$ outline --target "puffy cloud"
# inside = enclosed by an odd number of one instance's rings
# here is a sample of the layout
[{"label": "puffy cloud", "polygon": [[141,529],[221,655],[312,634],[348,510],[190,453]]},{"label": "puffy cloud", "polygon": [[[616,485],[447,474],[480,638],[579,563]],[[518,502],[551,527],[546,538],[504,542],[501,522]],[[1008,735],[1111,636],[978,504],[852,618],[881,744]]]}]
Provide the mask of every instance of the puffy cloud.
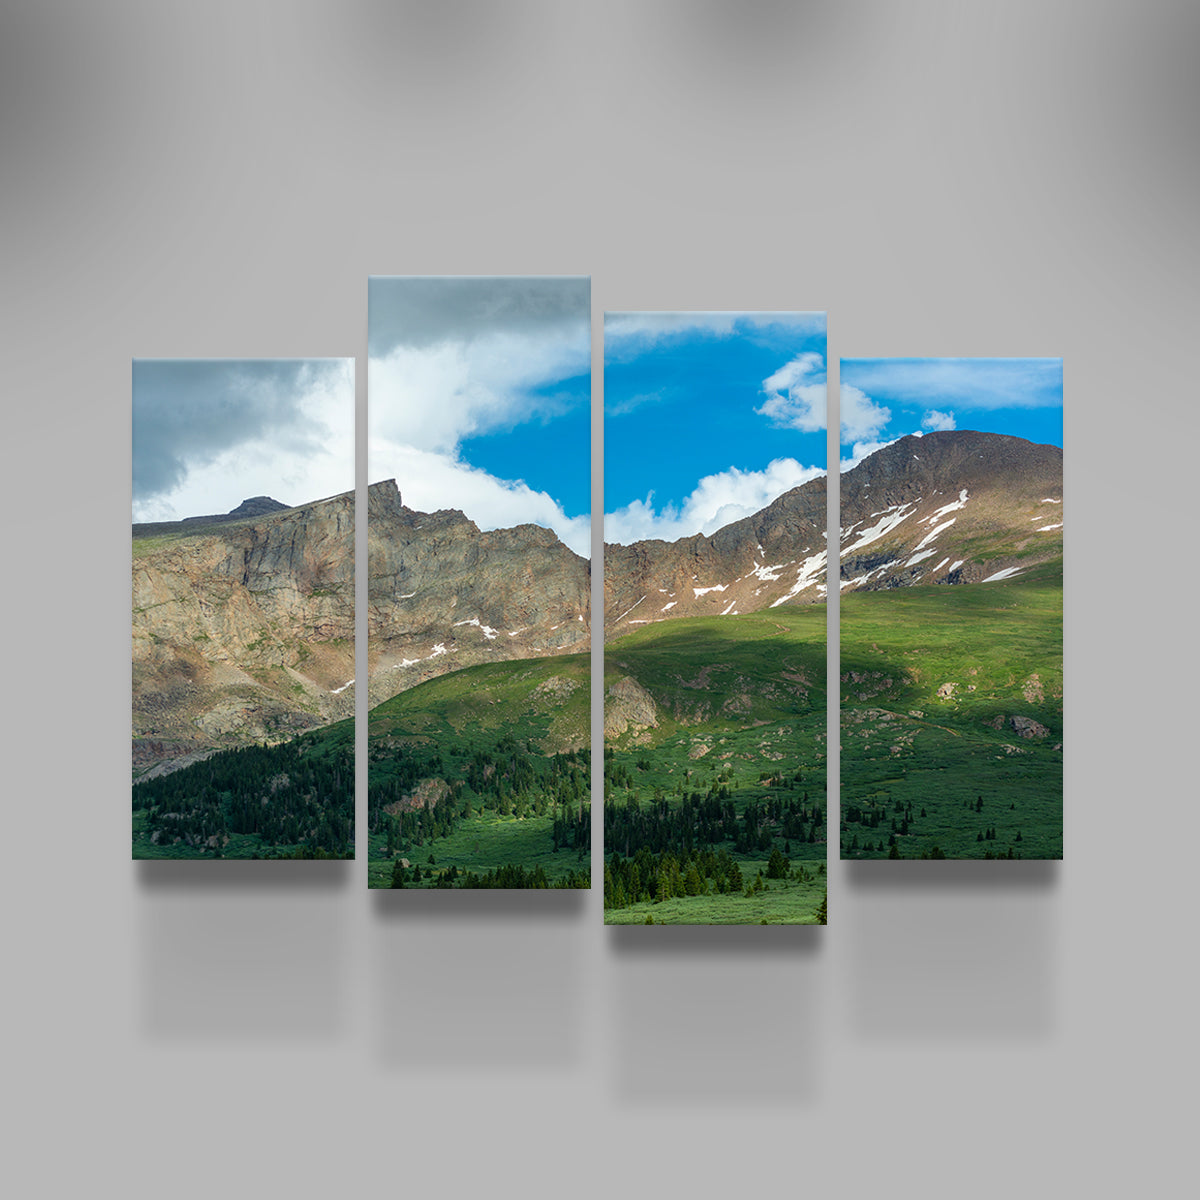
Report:
[{"label": "puffy cloud", "polygon": [[951,431],[957,429],[955,416],[953,412],[944,412],[936,410],[926,410],[921,422],[922,429],[928,431]]},{"label": "puffy cloud", "polygon": [[451,454],[462,440],[473,435],[505,428],[561,410],[562,400],[551,390],[556,382],[586,372],[590,363],[590,335],[585,321],[573,330],[553,333],[506,331],[480,335],[468,341],[446,340],[423,346],[397,346],[384,356],[368,360],[371,436]]},{"label": "puffy cloud", "polygon": [[891,419],[890,409],[876,403],[857,386],[842,381],[839,392],[840,408],[841,445],[877,438]]},{"label": "puffy cloud", "polygon": [[429,512],[444,509],[458,509],[485,531],[530,523],[552,529],[569,548],[586,559],[591,556],[591,524],[589,515],[570,517],[546,492],[536,491],[523,481],[503,480],[447,454],[398,443],[373,439],[369,453],[370,479],[395,478],[404,503],[412,509]]},{"label": "puffy cloud", "polygon": [[406,504],[421,511],[458,508],[485,530],[532,522],[552,529],[578,554],[590,556],[590,517],[568,517],[554,498],[522,481],[497,477],[462,460],[461,443],[477,435],[506,432],[528,421],[548,419],[590,399],[588,389],[566,383],[591,369],[590,286],[586,277],[411,278],[374,277],[369,281],[368,362],[370,480],[395,477]]},{"label": "puffy cloud", "polygon": [[827,393],[823,355],[813,352],[804,352],[787,363],[762,382],[762,391],[768,398],[754,412],[767,417],[775,426],[793,428],[803,432],[818,432],[826,427]]},{"label": "puffy cloud", "polygon": [[820,467],[805,467],[790,457],[773,461],[761,471],[744,471],[735,467],[703,478],[680,506],[668,505],[660,510],[654,509],[652,492],[645,500],[637,500],[605,516],[604,533],[605,541],[626,544],[640,540],[657,538],[672,541],[699,533],[710,534],[726,525],[758,512],[782,494],[810,480],[825,475]]}]

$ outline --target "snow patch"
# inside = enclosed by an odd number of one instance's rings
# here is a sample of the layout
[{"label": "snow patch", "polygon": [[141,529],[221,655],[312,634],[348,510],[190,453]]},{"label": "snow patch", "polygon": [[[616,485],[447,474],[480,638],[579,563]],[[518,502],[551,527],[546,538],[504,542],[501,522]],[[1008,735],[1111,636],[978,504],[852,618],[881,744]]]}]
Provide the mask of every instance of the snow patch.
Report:
[{"label": "snow patch", "polygon": [[402,599],[412,598],[416,595],[415,591],[414,593],[401,594],[399,598]]},{"label": "snow patch", "polygon": [[968,490],[964,488],[959,493],[959,498],[956,502],[951,502],[941,507],[928,517],[923,519],[922,523],[931,524],[947,513],[960,510],[965,507],[969,495]]},{"label": "snow patch", "polygon": [[854,543],[842,549],[843,556],[852,553],[884,536],[912,515],[912,511],[920,500],[901,505],[894,505],[878,514],[881,520],[863,530]]},{"label": "snow patch", "polygon": [[931,548],[916,553],[907,561],[905,565],[910,567],[923,560],[934,555],[937,551]]},{"label": "snow patch", "polygon": [[1037,528],[1037,532],[1045,532],[1063,528],[1063,523],[1058,523]]},{"label": "snow patch", "polygon": [[677,603],[677,601],[671,601],[661,607],[660,611],[665,612],[674,607]]},{"label": "snow patch", "polygon": [[786,564],[782,563],[768,566],[764,565],[761,566],[756,562],[754,569],[750,574],[762,581],[777,581],[780,577],[779,573],[783,570]]},{"label": "snow patch", "polygon": [[983,583],[1003,580],[1013,577],[1021,572],[1022,568],[1016,567],[1011,567],[992,574],[983,580]]},{"label": "snow patch", "polygon": [[489,640],[495,640],[499,631],[489,626],[482,624],[478,618],[473,618],[454,622],[454,627],[465,625],[472,625],[477,627],[483,632],[485,637]]},{"label": "snow patch", "polygon": [[694,597],[697,598],[711,592],[725,592],[727,585],[722,584],[708,587],[693,587]]},{"label": "snow patch", "polygon": [[[644,594],[637,602],[617,618],[618,623],[621,620],[636,608],[640,603],[647,598]],[[557,629],[557,626],[553,627]]]},{"label": "snow patch", "polygon": [[355,681],[352,679],[340,687],[331,690],[331,694],[339,694],[343,692],[353,685]]},{"label": "snow patch", "polygon": [[1044,498],[1040,503],[1046,503],[1061,504],[1063,500],[1059,499],[1049,498]]},{"label": "snow patch", "polygon": [[[776,607],[791,599],[815,583],[824,575],[827,563],[827,552],[823,551],[816,555],[805,559],[799,568],[796,582],[787,594],[773,602],[769,607]],[[825,590],[824,586],[819,585],[821,591]]]},{"label": "snow patch", "polygon": [[956,522],[956,518],[952,518],[936,527],[923,538],[914,549],[918,551],[922,550],[927,544],[938,536],[942,532]]}]

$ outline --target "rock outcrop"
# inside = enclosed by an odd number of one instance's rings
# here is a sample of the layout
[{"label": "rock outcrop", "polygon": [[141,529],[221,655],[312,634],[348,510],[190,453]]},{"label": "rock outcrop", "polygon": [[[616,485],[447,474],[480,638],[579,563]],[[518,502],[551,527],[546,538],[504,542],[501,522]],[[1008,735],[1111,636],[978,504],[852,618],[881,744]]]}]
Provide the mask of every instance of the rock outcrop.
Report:
[{"label": "rock outcrop", "polygon": [[567,548],[551,530],[533,525],[484,532],[456,509],[424,514],[405,507],[394,480],[369,487],[368,528],[368,668],[372,706],[426,679],[482,662],[587,652],[590,646],[590,564]]}]

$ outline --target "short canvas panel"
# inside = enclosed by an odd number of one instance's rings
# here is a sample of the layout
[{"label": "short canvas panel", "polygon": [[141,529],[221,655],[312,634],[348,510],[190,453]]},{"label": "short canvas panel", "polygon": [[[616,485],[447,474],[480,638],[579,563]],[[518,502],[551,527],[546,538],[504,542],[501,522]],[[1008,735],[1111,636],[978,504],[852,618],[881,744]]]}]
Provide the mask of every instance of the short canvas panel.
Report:
[{"label": "short canvas panel", "polygon": [[606,924],[824,924],[826,908],[826,322],[824,313],[680,313],[605,313],[605,647],[604,908]]},{"label": "short canvas panel", "polygon": [[585,888],[590,886],[590,283],[586,277],[372,277],[369,282],[368,457],[369,886],[373,888]]},{"label": "short canvas panel", "polygon": [[841,852],[842,859],[1061,859],[1063,852],[1063,400],[1061,359],[843,359],[841,363],[841,544],[840,548]]},{"label": "short canvas panel", "polygon": [[136,360],[133,365],[133,490],[132,597],[133,855],[134,859],[352,858],[354,853],[354,368],[353,359],[264,360]]}]

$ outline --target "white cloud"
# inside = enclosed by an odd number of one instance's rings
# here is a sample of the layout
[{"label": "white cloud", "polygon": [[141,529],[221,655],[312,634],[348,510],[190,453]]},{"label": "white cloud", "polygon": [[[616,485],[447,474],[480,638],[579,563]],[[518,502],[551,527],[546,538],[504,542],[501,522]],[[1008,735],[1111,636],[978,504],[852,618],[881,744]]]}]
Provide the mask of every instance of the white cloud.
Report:
[{"label": "white cloud", "polygon": [[295,400],[295,419],[285,428],[271,427],[217,453],[211,460],[190,465],[177,487],[134,502],[132,516],[134,522],[179,520],[185,517],[226,513],[248,497],[266,494],[283,503],[294,506],[350,491],[355,487],[355,451],[353,359],[339,360],[320,374],[304,374],[305,391]]},{"label": "white cloud", "polygon": [[926,411],[921,422],[922,429],[933,432],[938,431],[951,431],[957,429],[955,416],[953,412],[944,412],[930,409]]},{"label": "white cloud", "polygon": [[373,481],[395,477],[404,504],[418,511],[430,512],[442,509],[458,509],[485,531],[529,523],[549,528],[574,552],[587,559],[591,554],[590,516],[569,517],[548,493],[536,491],[522,481],[503,480],[444,453],[378,439],[370,445],[370,477]]},{"label": "white cloud", "polygon": [[857,386],[843,382],[840,386],[840,443],[845,444],[877,438],[891,419],[891,413],[889,409],[876,403]]},{"label": "white cloud", "polygon": [[817,432],[826,428],[827,391],[824,376],[825,365],[822,355],[814,352],[804,352],[791,360],[762,382],[762,391],[768,398],[755,412],[768,418],[773,425],[797,429],[802,432]]},{"label": "white cloud", "polygon": [[667,505],[660,511],[654,510],[652,493],[644,500],[637,500],[605,516],[604,533],[605,541],[626,544],[640,540],[656,538],[672,541],[699,533],[710,534],[726,525],[756,513],[787,491],[826,473],[821,467],[804,467],[793,458],[781,458],[773,461],[762,471],[743,471],[735,467],[703,478],[680,506]]},{"label": "white cloud", "polygon": [[538,388],[587,371],[590,361],[590,335],[586,321],[579,321],[567,335],[560,331],[503,331],[466,340],[442,340],[427,346],[398,345],[385,355],[368,360],[371,438],[406,444],[421,449],[453,454],[462,439],[554,412],[558,405],[554,397],[536,394]]}]

